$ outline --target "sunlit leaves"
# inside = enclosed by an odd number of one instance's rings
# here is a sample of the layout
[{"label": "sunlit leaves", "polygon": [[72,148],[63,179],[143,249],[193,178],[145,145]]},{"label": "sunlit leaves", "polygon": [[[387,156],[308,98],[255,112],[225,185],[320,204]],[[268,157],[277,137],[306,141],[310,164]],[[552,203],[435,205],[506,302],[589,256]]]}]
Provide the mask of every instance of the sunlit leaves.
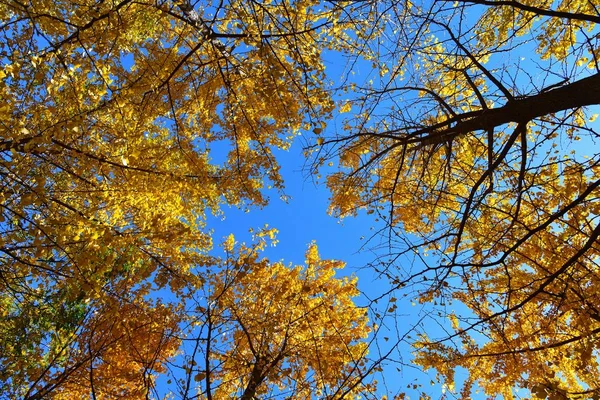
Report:
[{"label": "sunlit leaves", "polygon": [[[477,387],[488,395],[510,397],[530,392],[539,398],[587,398],[600,389],[595,339],[599,329],[597,291],[600,230],[598,208],[600,157],[593,144],[598,140],[597,126],[591,122],[600,98],[595,95],[600,78],[596,54],[599,49],[597,4],[583,1],[518,1],[461,0],[416,3],[388,2],[381,6],[382,13],[394,15],[378,40],[365,41],[361,51],[380,68],[380,79],[369,79],[349,86],[357,94],[352,106],[364,111],[347,119],[345,131],[323,140],[338,158],[340,169],[326,180],[332,191],[330,211],[339,216],[355,215],[362,210],[377,214],[384,223],[391,264],[382,266],[394,284],[401,280],[422,303],[432,303],[432,325],[424,325],[424,335],[415,342],[417,364],[436,369],[446,388],[470,399]],[[468,371],[467,379],[455,388],[455,371]],[[450,301],[461,311],[434,307]],[[403,73],[389,75],[388,68]]]},{"label": "sunlit leaves", "polygon": [[[185,2],[122,2],[69,1],[3,2],[0,6],[0,117],[0,178],[3,190],[0,196],[0,298],[3,306],[1,383],[16,396],[46,397],[59,390],[68,399],[83,395],[144,397],[152,390],[152,375],[172,353],[176,341],[146,322],[166,320],[164,332],[175,329],[179,311],[147,300],[156,289],[180,295],[203,279],[192,272],[213,244],[205,224],[206,214],[219,214],[222,203],[244,207],[267,204],[266,186],[281,190],[283,183],[273,151],[287,148],[308,118],[318,120],[327,117],[334,106],[323,83],[322,46],[318,46],[328,26],[343,15],[340,7],[321,7],[314,1],[257,3],[223,2],[196,4]],[[152,360],[140,356],[150,351]]]},{"label": "sunlit leaves", "polygon": [[352,398],[356,394],[373,389],[365,379],[366,345],[363,341],[370,332],[365,310],[356,306],[352,299],[358,295],[355,278],[337,277],[344,264],[338,261],[320,259],[315,243],[308,247],[304,266],[286,265],[282,262],[270,262],[260,254],[274,235],[275,230],[260,230],[256,235],[257,241],[251,246],[236,243],[231,235],[223,242],[226,258],[213,260],[205,282],[193,298],[198,312],[188,315],[194,326],[186,340],[196,342],[192,349],[188,346],[184,359],[195,367],[188,371],[188,380],[198,382],[194,388],[179,394],[185,396],[197,390],[203,399],[210,393],[214,398],[248,398],[269,394],[276,397],[308,398],[326,396],[333,398]]}]

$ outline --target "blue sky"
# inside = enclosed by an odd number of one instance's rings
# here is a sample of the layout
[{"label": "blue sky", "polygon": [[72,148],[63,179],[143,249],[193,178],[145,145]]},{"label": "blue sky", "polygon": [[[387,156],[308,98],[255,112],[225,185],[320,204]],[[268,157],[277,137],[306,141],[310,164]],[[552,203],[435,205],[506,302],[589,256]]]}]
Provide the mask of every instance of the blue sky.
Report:
[{"label": "blue sky", "polygon": [[[357,306],[371,306],[371,318],[378,314],[383,318],[375,321],[380,327],[370,351],[370,356],[376,359],[382,354],[386,354],[398,339],[410,333],[413,327],[423,322],[422,318],[432,313],[433,306],[417,304],[409,297],[402,297],[397,292],[385,296],[375,305],[370,300],[388,292],[391,287],[388,279],[379,275],[369,264],[375,261],[378,256],[385,256],[389,254],[384,247],[380,252],[374,249],[387,240],[376,232],[384,227],[375,215],[360,211],[357,216],[340,219],[328,214],[330,192],[325,184],[326,172],[333,172],[334,168],[322,167],[320,179],[310,174],[310,158],[306,158],[304,151],[306,146],[315,143],[317,137],[310,131],[296,137],[289,151],[274,150],[285,185],[283,193],[272,189],[264,191],[270,198],[269,204],[263,208],[251,207],[247,210],[228,206],[222,206],[223,215],[207,217],[207,229],[213,229],[214,255],[223,255],[218,243],[233,232],[238,242],[252,242],[252,230],[256,230],[266,225],[279,231],[277,245],[266,249],[263,255],[272,261],[283,261],[288,264],[303,265],[305,250],[312,241],[316,242],[322,259],[334,259],[346,262],[346,268],[339,272],[340,276],[353,275],[358,277],[358,287],[364,295],[355,299]],[[410,364],[411,348],[406,342],[416,338],[414,334],[404,340],[389,356],[389,362],[384,363],[384,371],[376,377],[380,384],[380,395],[386,394],[391,397],[400,392],[405,392],[415,399],[421,390],[436,398],[440,397],[444,391],[441,384],[432,384],[435,380],[435,371],[423,372]],[[334,87],[347,71],[345,58],[338,54],[327,52],[324,56],[328,76]],[[369,62],[359,61],[352,64],[352,80],[359,82],[379,78]],[[327,123],[322,135],[330,136],[341,130],[343,118],[351,118],[351,113],[340,115],[336,113]],[[449,322],[444,317],[432,324],[430,319],[426,318],[428,333],[431,337],[444,336],[443,326],[449,327]],[[409,263],[418,262],[415,258],[403,257],[394,267],[419,268]],[[218,143],[213,157],[219,157],[229,149]],[[392,296],[398,296],[398,301],[394,303],[388,302]],[[398,307],[392,312],[386,312],[392,304]]]},{"label": "blue sky", "polygon": [[[377,236],[367,241],[381,226],[373,214],[360,213],[357,217],[338,219],[328,214],[329,192],[323,181],[317,183],[307,170],[307,161],[303,154],[306,139],[301,136],[296,138],[289,151],[276,151],[286,187],[283,193],[272,190],[267,192],[270,196],[270,204],[261,209],[254,207],[247,210],[224,206],[222,216],[208,218],[207,227],[213,230],[214,254],[223,255],[218,243],[232,232],[238,241],[249,243],[252,238],[251,229],[256,230],[266,225],[278,230],[277,245],[266,249],[263,255],[273,261],[284,260],[286,264],[303,265],[306,248],[313,241],[317,242],[321,258],[345,261],[347,266],[339,275],[354,275],[358,277],[358,287],[365,295],[355,299],[356,305],[369,306],[369,299],[379,296],[390,288],[386,277],[379,277],[374,270],[365,266],[376,259],[377,253],[372,248],[382,239]],[[377,322],[381,327],[376,344],[371,347],[370,355],[376,358],[380,352],[385,353],[398,337],[404,335],[430,307],[413,303],[410,298],[398,298],[396,315],[383,315],[390,306],[388,295],[374,305],[385,319]],[[433,373],[426,374],[406,365],[410,360],[410,347],[404,344],[389,357],[397,361],[388,363],[382,376],[378,377],[382,393],[393,395],[400,391],[411,392],[412,384],[423,384],[421,389],[429,393],[441,393],[441,385],[432,386]],[[279,197],[286,197],[286,202]]]}]

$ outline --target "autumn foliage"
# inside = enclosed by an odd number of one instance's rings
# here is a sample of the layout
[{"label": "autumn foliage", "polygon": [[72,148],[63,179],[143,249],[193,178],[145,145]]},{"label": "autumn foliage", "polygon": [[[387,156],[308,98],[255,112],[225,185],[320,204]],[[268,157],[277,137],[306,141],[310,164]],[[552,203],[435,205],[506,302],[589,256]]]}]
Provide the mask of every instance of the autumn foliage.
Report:
[{"label": "autumn foliage", "polygon": [[[480,391],[489,397],[599,398],[600,277],[599,272],[600,158],[595,108],[600,102],[600,3],[590,0],[327,1],[305,0],[192,2],[188,1],[19,1],[0,1],[0,392],[10,398],[147,398],[168,395],[181,398],[380,398],[384,391],[372,376],[386,365],[406,363],[393,357],[401,342],[410,341],[412,366],[435,370],[441,387],[454,396],[470,398]],[[308,247],[304,266],[292,266],[260,256],[275,231],[262,228],[249,245],[230,236],[221,244],[226,256],[215,255],[209,215],[222,215],[224,205],[250,209],[268,205],[268,190],[282,191],[284,183],[274,153],[287,149],[301,132],[316,136],[306,152],[331,191],[330,211],[338,218],[368,213],[383,222],[373,270],[388,283],[371,303],[359,308],[357,281],[342,272],[343,262],[320,259],[315,244]],[[381,315],[379,299],[411,299],[429,311],[407,329],[417,338],[400,333],[405,310],[395,304]],[[328,54],[348,61],[345,77],[325,67]],[[378,328],[369,316],[398,335],[386,351]],[[339,113],[347,117],[337,130],[326,124],[340,99]]]},{"label": "autumn foliage", "polygon": [[178,333],[186,317],[178,305],[166,305],[156,300],[158,291],[167,291],[181,299],[206,279],[195,272],[213,243],[205,223],[207,214],[219,214],[222,203],[242,207],[266,204],[265,187],[283,187],[273,149],[285,149],[303,126],[330,113],[333,104],[321,83],[323,68],[316,43],[341,12],[333,8],[319,9],[314,2],[260,4],[237,2],[200,5],[187,2],[123,2],[5,1],[0,4],[0,120],[0,177],[2,185],[0,196],[0,345],[0,392],[18,398],[85,398],[146,397],[153,391],[155,375],[164,371],[164,364],[180,345]]},{"label": "autumn foliage", "polygon": [[180,378],[181,398],[198,394],[203,398],[229,398],[251,399],[273,396],[300,398],[359,398],[358,394],[372,392],[374,388],[365,382],[367,347],[364,341],[371,330],[365,309],[356,307],[352,299],[359,295],[355,278],[335,278],[336,271],[345,266],[338,261],[320,259],[316,245],[311,243],[306,253],[305,265],[292,267],[281,262],[272,263],[260,256],[267,243],[273,243],[275,230],[269,229],[256,232],[256,242],[250,246],[236,243],[232,234],[222,245],[227,257],[212,260],[201,275],[205,280],[203,285],[191,295],[187,315],[190,323],[184,357],[172,363],[183,362],[186,375]]},{"label": "autumn foliage", "polygon": [[421,304],[444,305],[429,309],[433,324],[424,326],[414,343],[417,365],[435,369],[445,389],[467,399],[478,393],[509,398],[531,394],[536,398],[565,399],[598,397],[600,390],[597,335],[600,329],[598,286],[600,156],[595,147],[598,135],[594,105],[599,104],[600,73],[598,40],[599,4],[593,1],[509,1],[468,0],[429,2],[384,2],[380,28],[390,46],[380,46],[377,40],[365,50],[381,76],[355,88],[362,94],[349,104],[358,113],[347,120],[346,131],[322,141],[339,159],[340,171],[326,178],[332,193],[331,210],[338,215],[352,215],[364,208],[384,222],[383,232],[388,241],[386,261],[377,269],[389,278],[393,293],[413,294]]}]

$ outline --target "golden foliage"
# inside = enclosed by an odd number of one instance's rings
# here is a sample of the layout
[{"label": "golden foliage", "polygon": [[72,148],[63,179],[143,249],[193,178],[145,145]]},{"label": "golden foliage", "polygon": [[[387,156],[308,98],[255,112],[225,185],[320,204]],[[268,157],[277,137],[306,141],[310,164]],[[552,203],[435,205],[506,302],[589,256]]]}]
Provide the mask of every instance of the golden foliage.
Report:
[{"label": "golden foliage", "polygon": [[334,107],[323,83],[322,38],[328,26],[340,32],[341,7],[320,7],[317,1],[251,3],[239,1],[194,4],[187,1],[47,1],[23,2],[8,0],[0,3],[0,221],[0,346],[0,391],[10,396],[30,398],[76,397],[145,397],[152,389],[153,376],[173,353],[178,341],[169,333],[177,329],[182,310],[150,301],[155,291],[169,291],[184,300],[184,293],[204,279],[193,272],[213,243],[204,223],[208,213],[219,214],[222,203],[243,207],[266,204],[265,187],[281,189],[283,184],[273,150],[287,148],[307,120],[322,120]]},{"label": "golden foliage", "polygon": [[194,298],[196,313],[189,317],[195,327],[187,336],[187,340],[197,340],[194,348],[186,352],[185,359],[189,366],[186,379],[195,381],[192,389],[177,395],[185,397],[195,392],[202,398],[235,398],[247,399],[280,393],[282,397],[303,398],[358,398],[359,394],[374,389],[365,381],[367,346],[364,340],[370,332],[366,310],[355,305],[351,300],[359,294],[355,278],[338,278],[335,271],[344,268],[344,262],[320,259],[315,243],[307,249],[305,266],[286,265],[282,262],[271,262],[259,256],[275,230],[262,230],[257,233],[255,245],[234,244],[233,236],[228,236],[223,245],[227,258],[210,261],[210,271],[205,275],[206,281]]},{"label": "golden foliage", "polygon": [[[429,332],[416,342],[416,362],[425,368],[435,368],[448,389],[469,399],[478,386],[489,396],[512,398],[520,387],[541,399],[596,398],[600,390],[597,337],[600,330],[600,300],[598,293],[600,249],[599,244],[600,155],[593,146],[599,135],[591,107],[600,103],[600,66],[598,62],[598,2],[589,1],[525,1],[461,0],[433,2],[387,2],[380,7],[388,17],[385,42],[394,41],[391,50],[376,41],[364,45],[370,57],[393,67],[394,73],[363,85],[360,98],[354,104],[364,112],[346,124],[348,132],[323,141],[337,147],[340,169],[326,180],[332,191],[331,211],[339,216],[355,215],[362,209],[379,215],[388,228],[392,260],[412,254],[424,264],[386,266],[385,272],[396,287],[409,286],[422,303],[452,302],[462,313],[436,310],[450,319],[442,324],[449,334]],[[468,376],[461,388],[455,388],[454,373],[464,367]]]}]

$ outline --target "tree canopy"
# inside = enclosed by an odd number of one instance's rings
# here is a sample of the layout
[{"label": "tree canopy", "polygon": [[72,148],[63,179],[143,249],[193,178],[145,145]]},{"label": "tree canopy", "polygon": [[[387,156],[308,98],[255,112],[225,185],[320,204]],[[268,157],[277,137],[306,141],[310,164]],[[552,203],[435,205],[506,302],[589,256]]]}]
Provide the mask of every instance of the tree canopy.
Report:
[{"label": "tree canopy", "polygon": [[[322,260],[314,243],[306,250],[305,265],[292,267],[281,262],[270,263],[266,258],[260,258],[260,254],[274,238],[275,229],[256,232],[256,243],[250,246],[237,243],[232,234],[222,245],[227,257],[211,260],[202,276],[205,281],[201,288],[191,294],[187,316],[191,316],[186,336],[189,342],[183,359],[186,376],[179,378],[180,398],[188,398],[195,382],[200,382],[200,398],[215,399],[231,397],[246,399],[279,396],[283,398],[359,398],[374,391],[373,385],[364,381],[369,364],[366,358],[368,350],[365,340],[371,329],[365,309],[356,306],[352,299],[359,295],[356,278],[335,279],[335,271],[344,267],[344,263],[332,260]],[[176,368],[172,368],[173,380],[177,380]]]},{"label": "tree canopy", "polygon": [[[413,365],[436,370],[444,389],[468,399],[480,388],[488,396],[517,397],[520,393],[548,399],[600,398],[597,337],[600,330],[599,217],[600,153],[594,149],[599,129],[594,121],[600,99],[600,3],[592,0],[325,1],[303,0],[194,2],[187,0],[130,1],[4,1],[0,5],[0,392],[16,398],[144,398],[161,396],[161,381],[178,398],[382,398],[384,391],[373,377],[392,356],[391,352],[368,353],[382,343],[377,325],[403,321],[397,298],[417,300],[432,310],[415,327]],[[232,235],[223,242],[224,258],[214,254],[209,215],[222,215],[225,204],[250,210],[269,204],[269,190],[281,193],[285,184],[274,152],[287,149],[302,132],[313,140],[306,152],[331,191],[330,210],[337,218],[370,213],[384,225],[375,236],[383,240],[371,269],[387,282],[366,309],[353,303],[360,293],[355,279],[336,275],[343,262],[319,259],[316,245],[310,244],[302,267],[260,257],[274,230],[256,231],[254,244],[241,244]],[[329,56],[348,60],[346,71],[325,67]],[[377,301],[386,297],[396,304],[381,314]],[[346,120],[337,130],[326,123],[339,113]],[[391,347],[409,339],[399,332]]]},{"label": "tree canopy", "polygon": [[354,111],[343,132],[324,141],[340,161],[340,170],[327,178],[332,194],[331,211],[340,216],[356,214],[361,208],[377,214],[386,224],[382,232],[388,239],[387,258],[379,268],[399,292],[407,285],[422,303],[453,303],[462,312],[440,307],[434,318],[449,317],[448,334],[434,337],[426,330],[415,343],[416,362],[426,368],[435,368],[448,388],[455,388],[455,372],[462,368],[468,374],[458,391],[463,398],[470,398],[475,383],[489,396],[514,397],[518,388],[530,390],[536,398],[595,398],[600,395],[597,335],[600,329],[598,290],[600,154],[594,149],[598,134],[596,119],[600,78],[598,30],[599,4],[592,1],[507,1],[467,0],[427,2],[380,2],[382,35],[363,50],[373,61],[381,78],[355,87],[361,95],[349,105]]},{"label": "tree canopy", "polygon": [[[249,207],[266,205],[265,187],[283,188],[273,150],[287,148],[302,127],[329,115],[333,103],[322,82],[323,68],[319,53],[327,46],[322,36],[342,19],[338,6],[319,8],[315,1],[261,3],[255,2],[218,2],[203,4],[168,1],[48,1],[34,2],[4,1],[0,3],[0,118],[0,177],[3,189],[0,198],[0,292],[1,314],[0,391],[22,398],[48,398],[64,391],[72,398],[76,384],[85,398],[96,391],[92,382],[106,381],[113,374],[112,391],[101,390],[107,396],[148,394],[153,373],[162,371],[162,366],[177,348],[176,332],[180,325],[177,306],[162,305],[152,293],[167,289],[184,301],[191,288],[197,288],[205,278],[196,273],[213,242],[205,222],[207,214],[219,214],[221,204]],[[143,366],[143,386],[136,377]]]}]

